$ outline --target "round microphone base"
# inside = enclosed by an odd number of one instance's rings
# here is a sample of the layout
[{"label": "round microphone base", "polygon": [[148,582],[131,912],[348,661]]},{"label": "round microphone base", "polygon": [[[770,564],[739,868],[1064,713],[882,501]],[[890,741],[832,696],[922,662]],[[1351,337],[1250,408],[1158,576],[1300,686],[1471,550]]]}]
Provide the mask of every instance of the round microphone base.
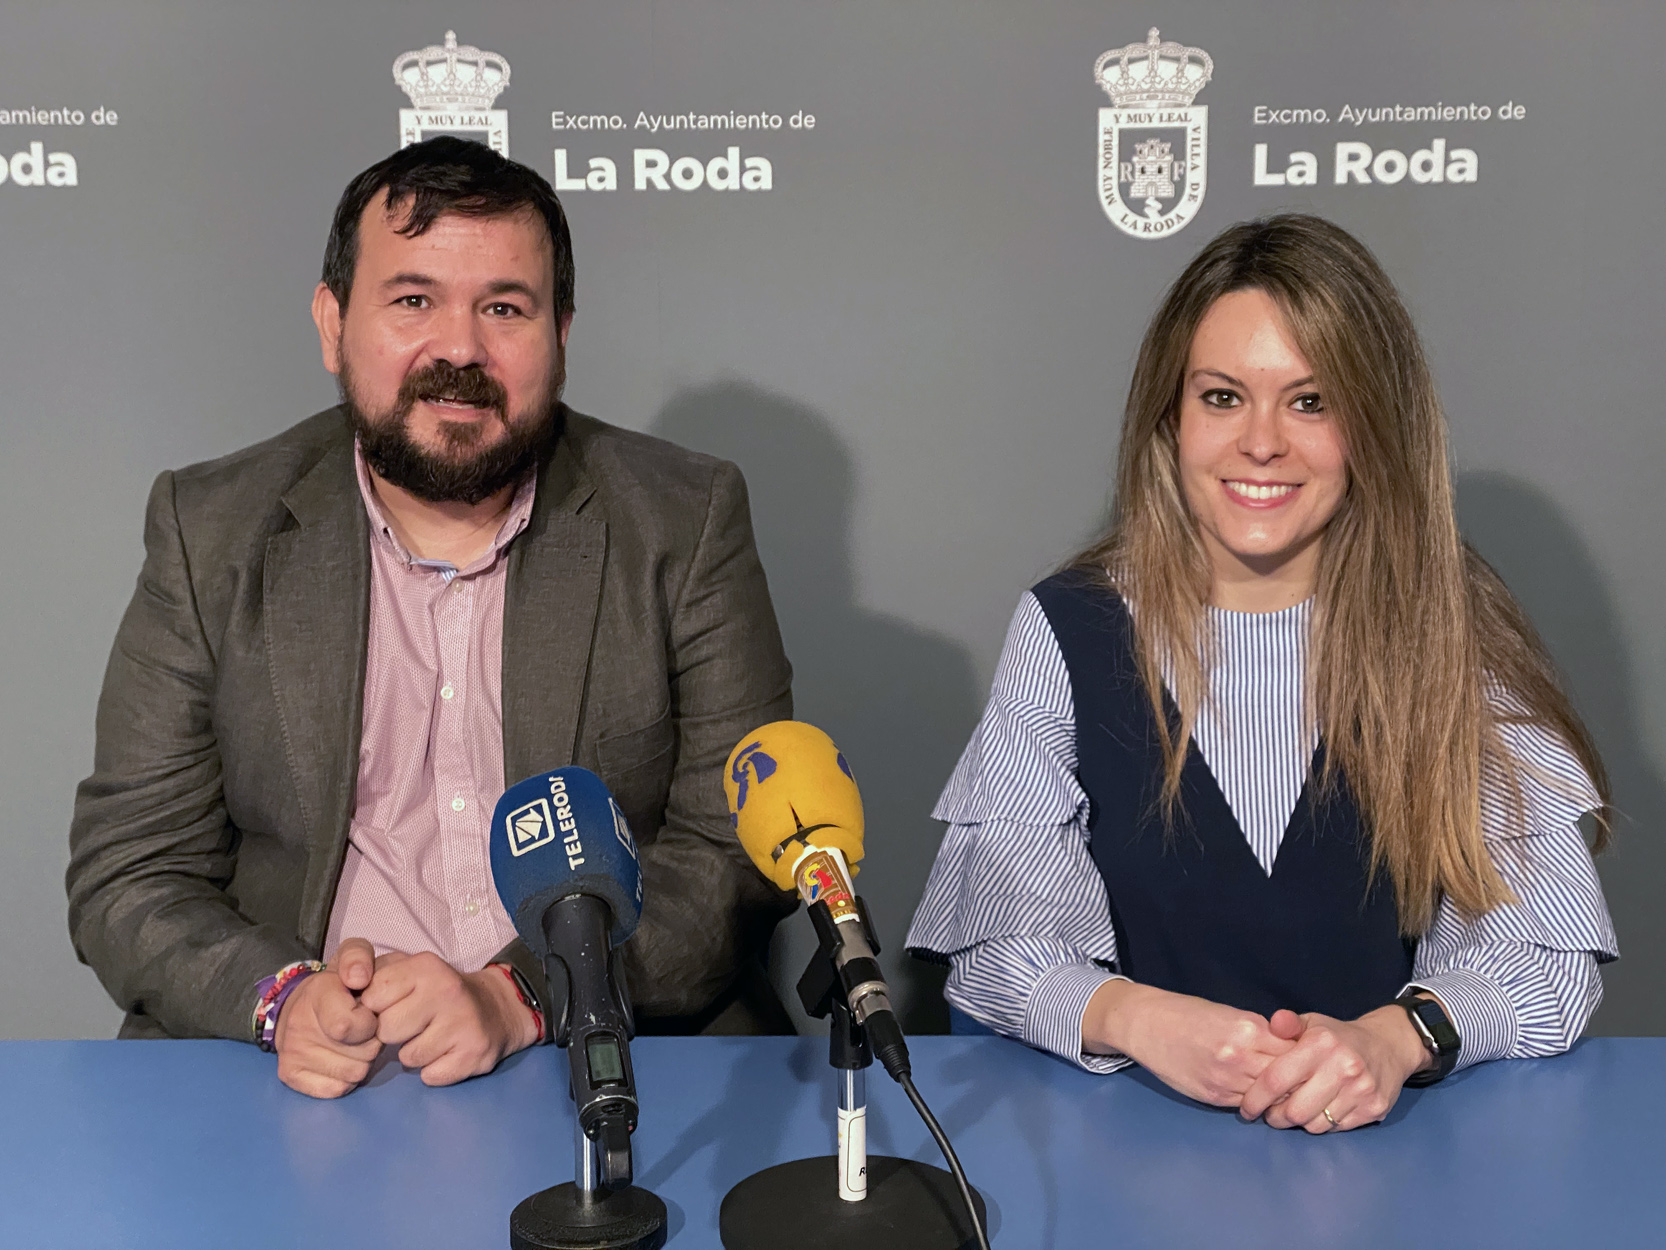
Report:
[{"label": "round microphone base", "polygon": [[[868,1159],[866,1199],[849,1203],[838,1197],[838,1160],[831,1156],[797,1160],[766,1169],[738,1183],[724,1198],[720,1211],[720,1234],[725,1250],[773,1250],[784,1245],[803,1250],[943,1250],[956,1250],[977,1245],[957,1182],[948,1171],[910,1160],[871,1155]],[[981,1195],[972,1191],[979,1215],[987,1228],[987,1210]]]},{"label": "round microphone base", "polygon": [[510,1243],[512,1250],[660,1250],[667,1238],[667,1212],[664,1204],[655,1194],[636,1186],[613,1192],[584,1193],[570,1182],[531,1195],[516,1206],[510,1218]]}]

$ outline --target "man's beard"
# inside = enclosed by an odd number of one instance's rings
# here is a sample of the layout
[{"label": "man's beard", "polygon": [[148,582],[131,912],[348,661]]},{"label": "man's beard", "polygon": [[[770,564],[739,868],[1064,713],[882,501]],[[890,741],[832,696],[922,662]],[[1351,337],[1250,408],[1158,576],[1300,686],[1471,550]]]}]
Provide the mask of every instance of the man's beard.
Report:
[{"label": "man's beard", "polygon": [[[344,354],[338,381],[343,405],[367,465],[382,479],[427,502],[478,504],[524,478],[559,435],[557,416],[559,398],[564,382],[564,370],[557,364],[541,406],[523,410],[511,420],[507,412],[508,397],[503,385],[476,366],[459,367],[438,359],[406,376],[390,409],[382,413],[367,414],[355,400],[350,370]],[[486,446],[492,422],[440,421],[437,428],[443,450],[437,453],[418,445],[409,432],[409,417],[416,403],[426,400],[462,402],[493,412],[507,435]]]}]

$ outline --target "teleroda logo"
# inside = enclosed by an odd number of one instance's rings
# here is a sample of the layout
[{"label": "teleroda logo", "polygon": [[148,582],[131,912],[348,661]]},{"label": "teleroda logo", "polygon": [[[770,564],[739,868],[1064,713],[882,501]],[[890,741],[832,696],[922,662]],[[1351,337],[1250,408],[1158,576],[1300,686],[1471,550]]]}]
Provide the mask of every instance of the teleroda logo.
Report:
[{"label": "teleroda logo", "polygon": [[505,818],[506,833],[511,854],[517,857],[555,841],[555,826],[547,799],[539,798],[509,813]]},{"label": "teleroda logo", "polygon": [[613,818],[616,837],[623,848],[633,860],[638,859],[638,852],[627,819],[616,801],[610,795],[609,804]]},{"label": "teleroda logo", "polygon": [[509,84],[510,66],[503,57],[471,45],[459,45],[454,31],[446,31],[444,43],[404,53],[393,64],[394,81],[409,95],[412,107],[400,110],[400,148],[444,134],[482,142],[502,155],[508,156],[507,110],[493,108],[496,98]]},{"label": "teleroda logo", "polygon": [[1099,111],[1098,187],[1101,205],[1113,224],[1132,237],[1150,239],[1175,234],[1195,216],[1205,195],[1207,178],[1207,108],[1191,102],[1212,77],[1213,60],[1204,50],[1161,39],[1158,28],[1152,27],[1145,42],[1107,51],[1095,62],[1094,77],[1114,105]]},{"label": "teleroda logo", "polygon": [[[621,808],[610,796],[609,803],[612,812],[616,837],[633,861],[639,861],[638,851],[627,821]],[[640,872],[636,873],[635,898],[639,905],[642,901],[642,882]]]}]

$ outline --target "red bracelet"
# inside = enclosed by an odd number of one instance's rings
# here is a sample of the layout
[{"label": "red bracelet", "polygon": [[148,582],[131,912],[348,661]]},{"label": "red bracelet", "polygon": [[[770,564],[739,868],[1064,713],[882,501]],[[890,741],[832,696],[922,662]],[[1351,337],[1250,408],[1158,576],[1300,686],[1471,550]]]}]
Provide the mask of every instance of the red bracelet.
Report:
[{"label": "red bracelet", "polygon": [[535,1023],[536,1030],[535,1045],[545,1041],[545,1017],[521,974],[509,964],[495,963],[489,966],[497,968],[507,977],[521,1003],[531,1012]]}]

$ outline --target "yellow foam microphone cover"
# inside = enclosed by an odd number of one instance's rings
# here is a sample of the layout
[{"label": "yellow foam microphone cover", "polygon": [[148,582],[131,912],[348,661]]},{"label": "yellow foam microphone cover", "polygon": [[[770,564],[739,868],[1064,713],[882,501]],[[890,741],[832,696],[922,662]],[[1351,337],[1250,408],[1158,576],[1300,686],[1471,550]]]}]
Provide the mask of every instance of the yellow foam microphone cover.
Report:
[{"label": "yellow foam microphone cover", "polygon": [[765,725],[740,739],[725,764],[724,783],[732,824],[746,852],[761,872],[783,890],[795,890],[792,867],[807,848],[837,847],[853,867],[863,856],[864,819],[860,793],[848,764],[831,739],[821,730],[804,722],[780,721]]}]

